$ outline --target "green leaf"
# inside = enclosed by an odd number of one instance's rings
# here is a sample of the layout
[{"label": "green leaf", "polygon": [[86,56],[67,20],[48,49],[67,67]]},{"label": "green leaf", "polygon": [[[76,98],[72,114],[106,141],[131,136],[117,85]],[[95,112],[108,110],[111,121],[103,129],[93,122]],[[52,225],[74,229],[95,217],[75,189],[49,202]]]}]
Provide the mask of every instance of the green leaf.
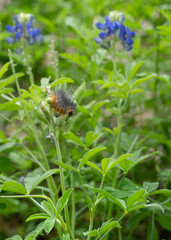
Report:
[{"label": "green leaf", "polygon": [[107,83],[103,85],[102,89],[106,88],[115,87],[120,87],[120,85],[116,82],[109,82],[111,83]]},{"label": "green leaf", "polygon": [[85,236],[89,235],[87,236],[94,236],[95,237],[99,235],[99,234],[98,230],[94,229],[95,230],[84,232],[83,231],[83,235]]},{"label": "green leaf", "polygon": [[[8,78],[0,81],[0,89],[5,87],[5,86],[9,84],[15,80],[15,77],[13,76],[11,76]],[[19,78],[25,75],[24,73],[18,73],[17,72],[16,77]]]},{"label": "green leaf", "polygon": [[46,219],[50,216],[48,214],[44,213],[36,213],[38,214],[34,214],[30,216],[26,219],[26,222],[37,219]]},{"label": "green leaf", "polygon": [[107,103],[109,103],[109,100],[105,100],[103,101],[98,102],[93,106],[92,113],[94,114],[104,105]]},{"label": "green leaf", "polygon": [[77,106],[78,111],[85,114],[89,116],[91,116],[91,114],[89,110],[82,106]]},{"label": "green leaf", "polygon": [[49,86],[50,77],[48,78],[42,78],[41,81],[41,87],[44,91],[46,87],[48,84]]},{"label": "green leaf", "polygon": [[29,177],[25,179],[25,182],[26,188],[28,192],[29,195],[36,187],[37,186],[44,180],[53,174],[60,172],[60,170],[58,169],[53,169],[51,170],[50,170],[41,175],[40,175],[33,177]]},{"label": "green leaf", "polygon": [[148,194],[150,195],[161,194],[165,195],[169,197],[171,194],[171,190],[167,189],[161,189],[159,190],[154,191]]},{"label": "green leaf", "polygon": [[59,213],[60,215],[60,213],[67,203],[70,195],[71,195],[71,194],[73,190],[73,188],[69,188],[71,189],[66,190],[60,199],[58,199],[56,207],[57,210],[56,217]]},{"label": "green leaf", "polygon": [[15,142],[11,142],[7,143],[0,145],[0,152],[2,152],[11,148],[15,145]]},{"label": "green leaf", "polygon": [[98,137],[98,133],[95,133],[91,131],[87,132],[87,133],[85,137],[85,141],[87,149]]},{"label": "green leaf", "polygon": [[104,85],[105,83],[105,81],[101,80],[95,80],[91,82],[94,84]]},{"label": "green leaf", "polygon": [[130,81],[135,75],[138,70],[144,62],[145,61],[142,61],[140,62],[133,66],[133,67],[130,72],[128,77],[128,81]]},{"label": "green leaf", "polygon": [[143,208],[147,206],[144,204],[138,204],[140,205],[136,205],[136,206],[131,208],[130,210],[129,208],[129,212],[130,212]]},{"label": "green leaf", "polygon": [[53,228],[55,224],[55,217],[50,217],[46,219],[44,223],[44,229],[47,234],[51,233],[50,232]]},{"label": "green leaf", "polygon": [[68,133],[67,131],[64,135],[65,138],[70,140],[76,143],[84,148],[85,146],[83,142],[81,141],[79,137],[78,137],[73,133],[68,131]]},{"label": "green leaf", "polygon": [[101,161],[101,165],[104,175],[106,175],[108,167],[110,162],[110,158],[103,158]]},{"label": "green leaf", "polygon": [[36,236],[37,238],[41,233],[42,235],[42,232],[44,228],[44,222],[42,221],[43,222],[39,223],[35,230],[34,230],[26,236],[24,240],[31,240],[30,237],[34,237],[34,240],[36,240]]},{"label": "green leaf", "polygon": [[115,136],[125,125],[126,124],[122,124],[116,128],[113,128],[113,135]]},{"label": "green leaf", "polygon": [[5,181],[0,190],[3,191],[1,190],[6,191],[13,192],[21,194],[27,194],[26,188],[21,184],[17,182],[13,181]]},{"label": "green leaf", "polygon": [[111,162],[110,163],[107,169],[107,172],[117,165],[119,163],[124,160],[133,155],[134,154],[125,154],[121,156],[117,159]]},{"label": "green leaf", "polygon": [[148,182],[144,182],[143,184],[143,188],[149,193],[153,191],[158,188],[159,182],[154,182],[152,183]]},{"label": "green leaf", "polygon": [[104,190],[94,188],[86,184],[84,186],[99,193],[103,196],[107,198],[113,202],[117,205],[124,210],[126,209],[125,201],[118,199],[112,196],[111,194]]},{"label": "green leaf", "polygon": [[14,89],[12,88],[6,88],[0,91],[0,95],[10,93],[14,91]]},{"label": "green leaf", "polygon": [[7,70],[9,66],[10,62],[7,62],[7,63],[3,65],[3,66],[0,70],[0,80],[1,78]]},{"label": "green leaf", "polygon": [[147,202],[146,198],[145,197],[145,190],[143,189],[141,189],[131,195],[127,200],[127,210],[131,209],[131,206],[132,208],[135,204],[143,202]]},{"label": "green leaf", "polygon": [[120,228],[121,228],[120,224],[118,223],[120,222],[114,221],[110,222],[106,223],[108,224],[103,224],[101,228],[100,229],[100,235],[104,234],[105,233],[110,229],[115,228],[113,227]]},{"label": "green leaf", "polygon": [[105,150],[107,148],[103,146],[98,146],[100,147],[97,147],[88,151],[89,152],[86,152],[81,160],[79,167],[79,171],[81,169],[84,164],[86,164],[86,162],[96,154],[100,152],[101,151]]},{"label": "green leaf", "polygon": [[50,203],[44,200],[44,201],[41,202],[41,205],[47,213],[48,214],[53,217],[54,215],[54,211]]},{"label": "green leaf", "polygon": [[109,133],[113,135],[114,135],[113,131],[110,129],[105,127],[105,128],[102,129]]},{"label": "green leaf", "polygon": [[95,164],[89,161],[87,161],[86,164],[87,165],[91,167],[96,170],[102,174],[103,174],[102,170]]},{"label": "green leaf", "polygon": [[155,210],[160,211],[164,213],[164,209],[160,204],[156,203],[154,203],[146,205],[146,207],[150,208],[154,211]]},{"label": "green leaf", "polygon": [[78,172],[76,171],[78,170],[73,167],[69,165],[59,161],[55,161],[55,163],[64,169],[73,170],[71,171],[75,171]]},{"label": "green leaf", "polygon": [[137,88],[132,90],[131,89],[130,94],[132,94],[141,93],[145,91],[142,89]]},{"label": "green leaf", "polygon": [[155,215],[155,218],[160,224],[164,229],[166,229],[171,232],[171,223],[170,225],[171,221],[171,212],[167,212],[163,213],[159,212],[161,213]]},{"label": "green leaf", "polygon": [[132,84],[131,89],[132,89],[138,85],[154,77],[156,77],[156,74],[151,74],[151,75],[137,80]]},{"label": "green leaf", "polygon": [[[145,159],[158,153],[159,152],[153,152],[153,153],[146,155],[144,155],[139,158],[134,162],[132,164],[128,164],[130,165],[125,169],[124,168],[125,173],[126,173],[138,164]],[[129,159],[128,160],[129,162]]]},{"label": "green leaf", "polygon": [[22,240],[22,238],[18,235],[13,235],[15,236],[5,239],[8,240]]},{"label": "green leaf", "polygon": [[6,140],[6,136],[0,129],[0,142],[5,142]]},{"label": "green leaf", "polygon": [[74,83],[74,82],[71,78],[65,77],[58,79],[51,83],[50,84],[51,89],[52,88],[60,84],[67,83]]}]

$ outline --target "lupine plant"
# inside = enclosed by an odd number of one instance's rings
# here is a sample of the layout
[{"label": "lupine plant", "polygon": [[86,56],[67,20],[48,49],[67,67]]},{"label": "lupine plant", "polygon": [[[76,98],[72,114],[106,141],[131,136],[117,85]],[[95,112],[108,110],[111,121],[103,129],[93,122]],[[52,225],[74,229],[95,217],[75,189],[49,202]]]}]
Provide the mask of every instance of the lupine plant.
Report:
[{"label": "lupine plant", "polygon": [[[171,86],[166,75],[161,76],[157,71],[152,72],[140,71],[146,61],[133,61],[132,53],[137,45],[138,32],[125,24],[126,16],[118,11],[112,11],[105,17],[95,18],[93,22],[93,31],[87,28],[81,29],[70,18],[66,23],[76,35],[78,39],[70,40],[71,46],[80,46],[82,52],[70,54],[70,49],[60,53],[55,50],[55,44],[46,39],[52,59],[51,67],[54,71],[51,76],[44,75],[39,82],[34,76],[27,57],[30,45],[38,43],[36,49],[45,47],[44,38],[40,29],[33,26],[34,18],[32,14],[18,13],[13,19],[15,26],[7,25],[6,30],[10,35],[5,37],[8,44],[20,47],[21,52],[8,49],[9,61],[3,65],[0,71],[0,93],[2,101],[0,105],[0,117],[4,126],[10,126],[12,133],[7,129],[0,131],[1,172],[0,179],[0,207],[3,215],[22,212],[24,230],[18,230],[13,234],[2,235],[1,239],[12,240],[58,239],[63,240],[85,239],[89,240],[136,239],[148,239],[152,240],[161,239],[157,227],[170,231],[169,219],[171,219],[170,208],[171,192],[169,188],[171,174],[168,170],[164,172],[164,177],[145,178],[146,172],[156,171],[150,167],[151,163],[155,162],[154,166],[159,173],[159,165],[160,151],[153,142],[153,133],[138,125],[145,114],[142,98],[142,93],[150,83],[155,83],[155,101],[159,98],[157,89],[160,79],[169,87]],[[18,72],[16,63],[20,64],[24,56],[25,62],[26,72]],[[170,34],[169,30],[158,26],[160,33]],[[167,153],[170,142],[162,139]],[[25,85],[21,81],[28,77],[31,81]],[[81,45],[82,41],[87,44],[85,48]],[[61,70],[65,62],[66,70]],[[156,112],[160,111],[156,103]],[[148,167],[143,167],[145,163],[149,163]],[[75,73],[71,73],[73,66]],[[73,84],[72,89],[69,84]]]}]

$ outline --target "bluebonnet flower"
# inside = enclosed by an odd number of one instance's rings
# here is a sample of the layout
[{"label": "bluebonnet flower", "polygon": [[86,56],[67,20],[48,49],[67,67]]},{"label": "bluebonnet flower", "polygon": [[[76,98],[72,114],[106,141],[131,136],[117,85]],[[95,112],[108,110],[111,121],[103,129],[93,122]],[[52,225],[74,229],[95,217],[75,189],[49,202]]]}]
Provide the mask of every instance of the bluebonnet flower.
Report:
[{"label": "bluebonnet flower", "polygon": [[124,49],[128,51],[132,49],[133,48],[133,44],[134,42],[132,38],[135,36],[135,32],[131,31],[130,30],[129,28],[124,26],[123,24],[125,19],[124,20],[124,15],[121,13],[116,12],[118,11],[114,11],[109,14],[110,15],[105,17],[105,23],[99,23],[101,22],[96,23],[96,27],[100,30],[102,30],[103,31],[99,33],[99,37],[97,37],[94,39],[96,43],[98,43],[103,47],[108,48],[110,47],[110,43],[114,36],[119,36],[122,45]]},{"label": "bluebonnet flower", "polygon": [[33,24],[34,20],[34,16],[32,14],[28,14],[20,13],[14,17],[13,21],[15,24],[15,26],[8,25],[7,24],[6,29],[8,32],[13,34],[13,36],[9,36],[6,38],[6,42],[9,44],[13,44],[13,43],[17,42],[22,39],[26,40],[27,44],[31,45],[35,43],[36,42],[42,42],[43,40],[43,35],[41,34],[41,30],[37,28],[34,28]]}]

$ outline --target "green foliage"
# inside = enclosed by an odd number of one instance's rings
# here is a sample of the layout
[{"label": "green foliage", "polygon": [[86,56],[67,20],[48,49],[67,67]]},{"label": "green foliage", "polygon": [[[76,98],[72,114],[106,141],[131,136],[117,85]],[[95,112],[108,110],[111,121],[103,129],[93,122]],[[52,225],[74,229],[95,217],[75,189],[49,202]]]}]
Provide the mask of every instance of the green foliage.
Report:
[{"label": "green foliage", "polygon": [[[89,240],[142,239],[156,240],[169,238],[171,230],[171,185],[170,156],[171,152],[170,127],[171,118],[170,113],[170,95],[171,83],[170,79],[171,21],[170,7],[167,1],[111,1],[107,0],[97,1],[64,1],[60,0],[26,1],[12,1],[10,5],[7,1],[2,1],[1,5],[0,62],[0,121],[1,125],[0,136],[0,210],[3,229],[0,229],[0,239],[13,240],[33,240],[41,238],[63,240],[85,239]],[[137,34],[134,39],[134,48],[129,52],[122,50],[118,43],[111,43],[111,47],[106,49],[95,43],[94,38],[98,36],[99,32],[96,27],[97,22],[104,22],[104,17],[114,10],[121,12],[125,15],[125,25]],[[35,19],[34,23],[36,28],[41,28],[44,39],[42,43],[24,46],[22,41],[7,45],[5,38],[14,34],[5,31],[5,26],[12,23],[12,18],[21,12],[34,14]],[[68,100],[55,98],[50,106],[47,99],[51,90],[55,93],[58,88],[68,92],[72,102],[77,106],[72,117],[72,104],[67,108]]]}]

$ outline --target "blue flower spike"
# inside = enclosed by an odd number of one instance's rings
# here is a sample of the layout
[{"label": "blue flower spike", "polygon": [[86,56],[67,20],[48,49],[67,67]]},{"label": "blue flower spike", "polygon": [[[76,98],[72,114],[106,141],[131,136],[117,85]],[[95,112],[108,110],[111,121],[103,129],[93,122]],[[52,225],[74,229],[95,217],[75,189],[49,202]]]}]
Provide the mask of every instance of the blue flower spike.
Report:
[{"label": "blue flower spike", "polygon": [[31,14],[20,13],[20,14],[15,15],[13,21],[15,25],[16,26],[7,25],[6,27],[6,31],[13,34],[13,36],[9,36],[6,38],[6,42],[9,44],[13,44],[17,42],[21,39],[26,41],[27,44],[31,45],[37,42],[39,42],[39,43],[43,41],[43,35],[41,34],[41,30],[37,28],[34,28],[33,24],[34,20],[34,16]]},{"label": "blue flower spike", "polygon": [[100,30],[103,31],[99,33],[99,37],[94,38],[94,41],[99,44],[103,47],[108,48],[112,45],[110,43],[114,36],[115,36],[121,40],[121,43],[124,49],[128,51],[129,51],[133,48],[133,44],[134,42],[132,38],[135,36],[135,32],[130,30],[128,27],[124,26],[124,23],[125,19],[123,14],[119,12],[115,11],[113,11],[109,13],[109,16],[106,16],[105,19],[105,23],[99,23],[101,22],[96,23],[96,27]]}]

